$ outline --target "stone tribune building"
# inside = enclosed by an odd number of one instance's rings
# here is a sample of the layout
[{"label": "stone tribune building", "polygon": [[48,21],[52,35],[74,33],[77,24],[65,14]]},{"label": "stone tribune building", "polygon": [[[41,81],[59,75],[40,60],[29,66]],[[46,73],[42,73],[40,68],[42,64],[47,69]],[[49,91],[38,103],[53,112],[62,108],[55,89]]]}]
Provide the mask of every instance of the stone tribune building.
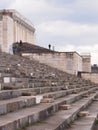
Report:
[{"label": "stone tribune building", "polygon": [[[82,56],[80,55],[76,52],[58,52],[52,51],[52,52],[49,50],[47,48],[45,52],[45,49],[41,49],[44,51],[42,52],[38,51],[39,52],[35,52],[34,49],[36,46],[34,45],[35,39],[35,29],[31,22],[28,20],[23,16],[21,14],[14,10],[0,10],[0,47],[2,51],[2,52],[13,53],[12,49],[13,43],[18,42],[21,40],[29,46],[31,47],[32,52],[28,51],[30,52],[23,54],[23,52],[21,53],[25,56],[29,56],[30,59],[32,59],[32,58],[39,61],[40,62],[48,65],[52,67],[58,68],[60,70],[67,72],[71,74],[73,74],[77,75],[79,71],[80,72],[84,71],[85,72],[91,72],[91,56],[89,55]],[[40,50],[41,47],[37,46],[37,51],[38,50]],[[27,52],[27,48],[25,48],[26,52]],[[25,45],[24,43],[23,45]],[[31,44],[28,44],[29,43]],[[48,53],[47,51],[48,50]]]},{"label": "stone tribune building", "polygon": [[34,44],[35,40],[35,29],[31,22],[28,20],[23,16],[21,14],[14,10],[0,10],[0,47],[3,52],[6,52],[11,53],[12,51],[12,44],[15,42],[22,40],[24,42],[28,42]]}]

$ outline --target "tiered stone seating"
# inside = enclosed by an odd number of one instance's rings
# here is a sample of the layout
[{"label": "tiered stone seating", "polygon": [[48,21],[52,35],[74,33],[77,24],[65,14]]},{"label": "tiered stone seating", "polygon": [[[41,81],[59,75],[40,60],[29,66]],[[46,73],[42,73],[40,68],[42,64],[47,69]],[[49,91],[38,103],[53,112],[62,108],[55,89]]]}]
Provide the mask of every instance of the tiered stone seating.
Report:
[{"label": "tiered stone seating", "polygon": [[[96,123],[95,117],[96,119],[97,115],[97,108],[94,111],[94,107],[98,107],[97,106],[98,88],[96,84],[90,82],[85,80],[58,70],[45,65],[40,63],[36,61],[35,60],[31,61],[28,59],[20,56],[14,55],[15,56],[4,53],[0,53],[0,81],[1,85],[0,98],[0,130],[68,130],[66,129],[75,130],[81,130],[83,129],[88,130],[94,130],[93,128],[98,126],[93,125]],[[81,111],[85,111],[89,112],[89,115],[81,117],[78,116]],[[81,129],[77,129],[79,128],[78,122],[80,123]],[[82,123],[86,123],[85,127],[84,125],[83,127]],[[73,123],[76,122],[75,124]]]}]

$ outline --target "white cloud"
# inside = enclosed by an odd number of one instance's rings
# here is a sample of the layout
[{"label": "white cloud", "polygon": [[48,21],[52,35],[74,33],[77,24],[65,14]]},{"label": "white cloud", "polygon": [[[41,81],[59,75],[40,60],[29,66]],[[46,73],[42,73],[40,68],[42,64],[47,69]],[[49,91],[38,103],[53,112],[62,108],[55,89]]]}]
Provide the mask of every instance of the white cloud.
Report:
[{"label": "white cloud", "polygon": [[87,11],[91,11],[89,12],[93,11],[95,13],[97,10],[98,12],[98,0],[92,0],[94,1],[90,0],[77,0],[75,4],[77,6],[75,6],[78,10],[82,11],[86,10]]},{"label": "white cloud", "polygon": [[70,9],[64,8],[65,7],[60,7],[57,5],[52,4],[49,0],[15,0],[10,4],[9,8],[13,8],[17,10],[23,14],[28,17],[32,20],[38,23],[40,23],[40,22],[48,20],[52,18],[53,19],[55,18],[53,17],[58,17],[62,14],[67,15],[68,13],[69,11],[70,13]]},{"label": "white cloud", "polygon": [[69,51],[86,52],[90,52],[92,56],[92,62],[96,63],[97,62],[98,63],[97,57],[98,55],[98,51],[97,53],[98,47],[97,43],[98,41],[98,16],[97,18],[98,12],[98,0],[74,0],[70,1],[62,0],[1,0],[1,1],[0,5],[5,8],[11,8],[15,9],[28,18],[35,24],[36,31],[37,43],[38,44],[45,47],[50,43],[54,45],[56,50],[65,51]]},{"label": "white cloud", "polygon": [[40,32],[40,34],[45,35],[57,36],[57,37],[59,36],[64,37],[64,38],[66,42],[66,38],[70,38],[69,39],[70,42],[72,37],[73,40],[73,38],[77,40],[78,39],[80,39],[80,43],[76,43],[79,44],[80,44],[84,42],[84,43],[88,41],[90,43],[85,43],[87,44],[91,44],[96,41],[97,42],[98,27],[97,23],[96,25],[94,24],[95,25],[90,24],[86,25],[88,24],[79,24],[71,22],[65,21],[49,21],[51,22],[46,22],[39,25],[37,27],[38,32]]}]

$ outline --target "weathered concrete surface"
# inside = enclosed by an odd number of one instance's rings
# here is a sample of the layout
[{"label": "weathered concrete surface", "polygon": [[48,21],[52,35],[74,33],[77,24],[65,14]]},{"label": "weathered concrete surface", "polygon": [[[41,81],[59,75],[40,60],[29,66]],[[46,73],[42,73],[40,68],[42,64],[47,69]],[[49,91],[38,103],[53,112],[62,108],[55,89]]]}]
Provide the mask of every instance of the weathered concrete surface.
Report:
[{"label": "weathered concrete surface", "polygon": [[98,112],[98,101],[95,101],[85,110],[89,111],[90,115],[83,117],[79,117],[76,121],[75,120],[71,126],[70,124],[70,128],[69,126],[68,130],[97,130],[97,128],[98,127],[94,126],[94,122],[96,119]]},{"label": "weathered concrete surface", "polygon": [[26,96],[24,97],[19,97],[7,100],[1,100],[0,103],[0,115],[3,115],[8,113],[11,112],[18,110],[23,108],[32,106],[36,104],[36,98],[33,96]]},{"label": "weathered concrete surface", "polygon": [[[65,130],[68,126],[68,124],[76,118],[79,111],[87,106],[91,103],[94,97],[94,95],[90,96],[89,98],[85,98],[78,101],[72,104],[72,108],[68,110],[65,110],[59,111],[52,116],[47,119],[41,123],[38,123],[37,125],[37,123],[32,126],[27,128],[26,130],[64,130],[65,127]],[[77,130],[76,128],[75,130]]]},{"label": "weathered concrete surface", "polygon": [[[29,123],[33,123],[40,120],[41,121],[43,120],[50,115],[57,111],[58,111],[58,105],[62,103],[67,102],[67,100],[71,100],[71,98],[75,98],[74,96],[68,99],[64,98],[66,97],[62,98],[61,98],[57,100],[53,103],[45,104],[41,104],[32,108],[26,108],[22,110],[18,110],[20,111],[10,113],[4,116],[3,115],[1,119],[0,117],[0,129],[3,130],[5,127],[5,130],[12,130],[16,130],[16,129],[21,127],[21,125]],[[97,94],[93,94],[93,96],[91,96],[88,98],[83,99],[83,101],[81,103],[84,103],[86,107],[90,101],[91,103],[91,101],[96,95]],[[78,112],[75,107],[75,113],[76,111]],[[78,107],[79,107],[79,105],[78,103]],[[84,107],[82,106],[80,106],[80,107]],[[60,119],[61,118],[57,119],[60,120]],[[17,126],[15,125],[18,124]],[[84,104],[80,104],[82,105]],[[76,108],[78,109],[80,108]],[[9,121],[8,119],[9,117]],[[9,125],[9,129],[8,128]],[[16,123],[13,123],[14,122]]]}]

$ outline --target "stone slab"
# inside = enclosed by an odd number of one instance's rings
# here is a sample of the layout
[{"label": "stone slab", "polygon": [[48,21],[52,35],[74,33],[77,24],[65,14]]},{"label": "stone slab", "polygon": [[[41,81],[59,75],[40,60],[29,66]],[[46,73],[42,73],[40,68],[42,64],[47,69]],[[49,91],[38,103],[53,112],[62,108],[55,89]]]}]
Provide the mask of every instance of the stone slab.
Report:
[{"label": "stone slab", "polygon": [[50,103],[54,102],[54,98],[43,98],[42,100],[41,98],[41,103]]}]

